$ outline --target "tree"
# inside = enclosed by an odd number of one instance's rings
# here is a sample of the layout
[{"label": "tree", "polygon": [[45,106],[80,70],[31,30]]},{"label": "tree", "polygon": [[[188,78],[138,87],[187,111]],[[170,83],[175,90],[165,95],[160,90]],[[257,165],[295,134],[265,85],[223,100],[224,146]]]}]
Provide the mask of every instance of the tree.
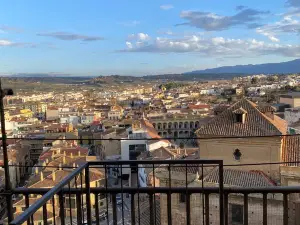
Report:
[{"label": "tree", "polygon": [[132,106],[130,107],[134,107],[135,103],[134,105],[134,101],[132,101],[130,105]]},{"label": "tree", "polygon": [[251,80],[251,84],[257,84],[258,82],[258,78],[257,77],[253,77]]},{"label": "tree", "polygon": [[180,150],[181,149],[184,149],[184,143],[182,141],[179,145]]}]

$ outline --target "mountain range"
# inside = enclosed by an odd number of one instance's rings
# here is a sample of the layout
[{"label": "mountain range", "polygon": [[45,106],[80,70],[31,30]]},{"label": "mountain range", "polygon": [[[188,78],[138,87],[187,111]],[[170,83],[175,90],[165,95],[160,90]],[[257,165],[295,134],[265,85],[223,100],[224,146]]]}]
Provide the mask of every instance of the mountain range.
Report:
[{"label": "mountain range", "polygon": [[73,76],[70,74],[48,73],[33,74],[27,73],[14,74],[5,76],[4,77],[16,79],[26,79],[26,81],[33,82],[41,81],[42,82],[65,83],[75,84],[82,83],[93,85],[97,85],[116,84],[140,82],[151,81],[159,81],[157,80],[166,81],[195,81],[208,80],[231,79],[238,76],[244,76],[252,74],[279,74],[300,73],[300,58],[292,61],[277,63],[272,63],[252,65],[253,64],[245,65],[227,66],[209,69],[192,71],[180,74],[171,74],[149,75],[142,76],[138,77],[134,76],[109,75],[103,76]]},{"label": "mountain range", "polygon": [[208,74],[209,73],[213,74],[230,73],[251,74],[258,74],[262,73],[267,74],[275,74],[296,73],[300,73],[300,59],[290,61],[286,62],[274,63],[258,64],[254,65],[252,64],[246,65],[226,66],[215,68],[202,70],[198,70],[190,72],[184,73],[187,74],[200,74],[204,73]]}]

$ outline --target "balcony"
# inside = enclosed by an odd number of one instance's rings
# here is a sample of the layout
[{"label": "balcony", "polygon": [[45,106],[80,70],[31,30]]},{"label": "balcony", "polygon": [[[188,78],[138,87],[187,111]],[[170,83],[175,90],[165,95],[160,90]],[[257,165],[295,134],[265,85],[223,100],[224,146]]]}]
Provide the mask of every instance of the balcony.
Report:
[{"label": "balcony", "polygon": [[[14,219],[7,224],[14,225],[29,224],[27,225],[54,224],[68,225],[73,224],[106,224],[110,225],[127,224],[169,224],[185,224],[192,225],[201,224],[205,225],[214,224],[226,225],[247,224],[281,224],[285,225],[292,224],[299,224],[299,187],[280,187],[271,185],[266,187],[227,187],[224,183],[230,182],[234,177],[231,169],[229,173],[233,176],[227,177],[228,168],[223,167],[223,161],[219,160],[186,160],[142,161],[102,161],[88,162],[81,166],[76,168],[66,176],[53,188],[16,188],[10,193],[3,193],[7,196],[13,194],[19,196],[19,200],[14,203]],[[122,177],[122,168],[140,168],[135,172],[131,172],[129,185],[121,178],[117,185],[112,185],[108,182],[109,178],[109,170],[113,167],[118,167]],[[148,172],[146,188],[139,184],[139,173]],[[94,182],[94,175],[91,171],[100,171],[103,175],[101,182]],[[213,172],[208,176],[204,176],[207,168],[213,168]],[[236,174],[241,177],[245,174]],[[263,180],[259,182],[269,182]]]}]

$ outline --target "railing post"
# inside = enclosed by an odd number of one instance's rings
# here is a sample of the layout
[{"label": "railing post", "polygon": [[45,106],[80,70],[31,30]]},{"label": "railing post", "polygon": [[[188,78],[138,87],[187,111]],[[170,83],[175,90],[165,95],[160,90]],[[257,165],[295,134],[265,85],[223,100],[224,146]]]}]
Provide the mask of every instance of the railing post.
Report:
[{"label": "railing post", "polygon": [[88,225],[92,225],[91,210],[90,192],[90,186],[89,169],[89,165],[87,165],[85,169],[85,178],[86,194],[86,200],[87,216],[87,221]]},{"label": "railing post", "polygon": [[220,225],[224,225],[224,196],[223,192],[224,193],[223,176],[223,162],[222,160],[219,164],[219,205],[220,211],[219,209],[220,213]]},{"label": "railing post", "polygon": [[117,205],[116,198],[116,194],[114,194],[116,193],[112,194],[112,201],[113,215],[113,223],[111,224],[116,225],[117,225],[118,221],[117,220]]},{"label": "railing post", "polygon": [[8,222],[11,222],[13,219],[13,213],[12,196],[11,191],[12,189],[10,177],[9,170],[8,158],[6,136],[5,121],[4,108],[3,99],[5,96],[5,92],[2,88],[1,77],[0,80],[0,114],[1,126],[2,142],[3,160],[4,164],[5,182],[5,188],[6,192],[10,192],[8,193],[10,194],[6,195],[6,205],[8,217]]},{"label": "railing post", "polygon": [[228,225],[228,193],[225,193],[224,196],[224,225]]},{"label": "railing post", "polygon": [[283,211],[284,209],[283,214],[283,223],[284,225],[288,225],[288,196],[285,192],[283,195]]},{"label": "railing post", "polygon": [[267,217],[268,217],[267,214],[268,214],[267,207],[267,195],[265,192],[263,195],[263,225],[267,225],[268,224],[267,220],[268,222]]},{"label": "railing post", "polygon": [[80,225],[82,224],[82,216],[81,203],[82,205],[81,200],[81,195],[82,194],[78,193],[76,195],[76,201],[77,217],[77,224]]},{"label": "railing post", "polygon": [[135,225],[135,202],[134,193],[131,193],[131,224],[134,225]]},{"label": "railing post", "polygon": [[63,192],[61,191],[59,194],[59,199],[60,215],[61,225],[65,225],[65,210],[64,212],[65,208],[63,196]]},{"label": "railing post", "polygon": [[[209,216],[210,218],[209,211],[209,193],[205,193],[205,224],[208,225],[210,224],[210,220]],[[203,199],[203,195],[202,193],[202,197]]]},{"label": "railing post", "polygon": [[244,193],[244,225],[248,225],[248,194],[246,193]]}]

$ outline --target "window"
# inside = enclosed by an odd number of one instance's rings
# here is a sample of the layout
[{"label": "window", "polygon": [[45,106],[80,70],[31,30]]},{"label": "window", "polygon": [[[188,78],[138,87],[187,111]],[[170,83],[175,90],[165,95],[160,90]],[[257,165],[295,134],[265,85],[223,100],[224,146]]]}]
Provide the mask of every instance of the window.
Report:
[{"label": "window", "polygon": [[243,123],[243,114],[235,114],[236,116],[236,122],[241,123]]},{"label": "window", "polygon": [[233,154],[235,160],[240,160],[242,155],[241,151],[239,149],[235,149],[235,150]]},{"label": "window", "polygon": [[232,224],[243,224],[243,205],[231,204],[231,216]]},{"label": "window", "polygon": [[185,203],[186,201],[186,194],[182,193],[180,195],[180,200],[179,198],[180,203]]}]

